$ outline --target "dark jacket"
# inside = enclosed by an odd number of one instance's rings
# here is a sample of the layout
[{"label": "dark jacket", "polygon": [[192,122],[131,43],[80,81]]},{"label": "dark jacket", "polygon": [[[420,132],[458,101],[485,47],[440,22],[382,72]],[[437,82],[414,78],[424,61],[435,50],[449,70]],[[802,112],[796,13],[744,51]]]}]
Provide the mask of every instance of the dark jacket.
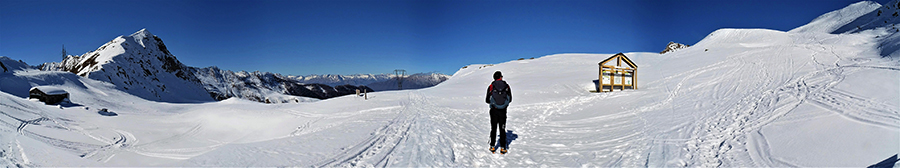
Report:
[{"label": "dark jacket", "polygon": [[504,85],[506,89],[506,91],[509,95],[509,101],[511,104],[512,100],[512,94],[511,90],[509,86],[506,82],[501,79],[496,79],[498,80],[493,81],[489,87],[488,87],[486,95],[486,103],[490,103],[491,93],[492,90],[495,85]]}]

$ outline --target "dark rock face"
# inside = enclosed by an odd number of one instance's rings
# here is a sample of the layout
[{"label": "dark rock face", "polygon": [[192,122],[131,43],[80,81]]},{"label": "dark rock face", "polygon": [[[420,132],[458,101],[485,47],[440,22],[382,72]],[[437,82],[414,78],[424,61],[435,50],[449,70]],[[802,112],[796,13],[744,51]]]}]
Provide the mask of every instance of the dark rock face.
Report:
[{"label": "dark rock face", "polygon": [[669,52],[673,52],[677,50],[689,47],[691,46],[683,44],[673,42],[669,42],[667,45],[666,49],[665,49],[659,53],[662,54],[664,54]]}]

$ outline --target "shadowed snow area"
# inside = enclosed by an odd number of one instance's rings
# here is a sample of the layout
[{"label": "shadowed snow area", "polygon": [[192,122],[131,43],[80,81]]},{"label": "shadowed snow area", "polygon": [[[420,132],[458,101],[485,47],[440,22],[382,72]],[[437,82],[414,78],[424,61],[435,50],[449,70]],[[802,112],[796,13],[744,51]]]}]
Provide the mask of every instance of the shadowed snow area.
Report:
[{"label": "shadowed snow area", "polygon": [[[640,67],[636,74],[638,89],[590,94],[598,74],[598,62],[614,54],[559,54],[495,64],[473,64],[461,69],[447,80],[431,88],[370,93],[367,99],[351,95],[301,104],[264,104],[235,98],[209,103],[180,104],[149,101],[118,90],[114,85],[64,72],[51,72],[20,68],[0,75],[0,163],[15,166],[258,166],[367,167],[371,166],[462,167],[502,166],[519,167],[659,167],[664,166],[719,167],[860,167],[872,165],[898,165],[895,158],[900,148],[900,64],[897,54],[884,56],[880,47],[885,35],[895,36],[896,32],[881,28],[851,33],[833,34],[828,31],[785,32],[761,29],[719,29],[691,47],[662,55],[655,53],[624,53]],[[515,97],[508,110],[509,154],[490,154],[488,105],[483,101],[494,71],[502,71]],[[50,85],[69,91],[71,101],[82,106],[70,107],[53,106],[27,99],[27,89],[39,85]],[[103,107],[119,116],[104,116],[97,113]],[[7,67],[13,60],[0,58]]]}]

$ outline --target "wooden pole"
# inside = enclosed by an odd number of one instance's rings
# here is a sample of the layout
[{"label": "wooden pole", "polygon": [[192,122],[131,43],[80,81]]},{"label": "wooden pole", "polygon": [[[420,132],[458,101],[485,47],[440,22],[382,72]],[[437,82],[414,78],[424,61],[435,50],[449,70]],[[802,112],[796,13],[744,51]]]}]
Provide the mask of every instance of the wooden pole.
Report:
[{"label": "wooden pole", "polygon": [[620,70],[619,76],[620,74],[621,78],[620,76],[620,82],[621,86],[620,91],[624,91],[624,85],[625,87],[624,79],[624,75],[625,71],[624,70]]},{"label": "wooden pole", "polygon": [[603,72],[602,68],[601,66],[600,77],[599,85],[599,89],[601,92],[605,92],[606,91],[602,88],[604,87]]},{"label": "wooden pole", "polygon": [[[606,87],[606,80],[601,79],[599,80],[603,80],[599,83],[601,83],[600,87],[601,91],[605,85]],[[605,92],[606,92],[606,90],[602,90]]]},{"label": "wooden pole", "polygon": [[617,58],[617,67],[621,67],[622,59],[622,57],[620,56],[616,56]]}]

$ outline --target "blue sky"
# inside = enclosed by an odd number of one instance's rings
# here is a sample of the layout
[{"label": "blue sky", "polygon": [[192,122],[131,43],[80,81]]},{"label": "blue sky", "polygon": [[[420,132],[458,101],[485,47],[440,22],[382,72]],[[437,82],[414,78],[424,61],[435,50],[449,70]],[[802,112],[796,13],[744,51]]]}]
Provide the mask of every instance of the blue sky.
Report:
[{"label": "blue sky", "polygon": [[[128,0],[123,1],[41,0],[16,1],[2,0],[0,4],[0,55],[23,60],[32,65],[48,62],[59,62],[62,44],[70,54],[78,55],[91,51],[119,35],[128,35],[144,28],[163,39],[171,52],[182,62],[190,66],[202,67],[213,66],[236,71],[265,71],[293,75],[326,74],[390,73],[395,69],[405,69],[409,72],[435,72],[452,74],[465,65],[499,63],[520,58],[528,58],[560,53],[660,52],[669,41],[694,44],[718,28],[762,28],[786,31],[807,23],[819,15],[850,5],[858,0],[764,0],[742,1],[682,0],[558,0],[550,1],[506,0],[502,1],[436,0],[407,1],[393,0],[384,1],[366,0],[345,1],[299,0],[260,1]],[[878,0],[882,5],[888,0]]]}]

